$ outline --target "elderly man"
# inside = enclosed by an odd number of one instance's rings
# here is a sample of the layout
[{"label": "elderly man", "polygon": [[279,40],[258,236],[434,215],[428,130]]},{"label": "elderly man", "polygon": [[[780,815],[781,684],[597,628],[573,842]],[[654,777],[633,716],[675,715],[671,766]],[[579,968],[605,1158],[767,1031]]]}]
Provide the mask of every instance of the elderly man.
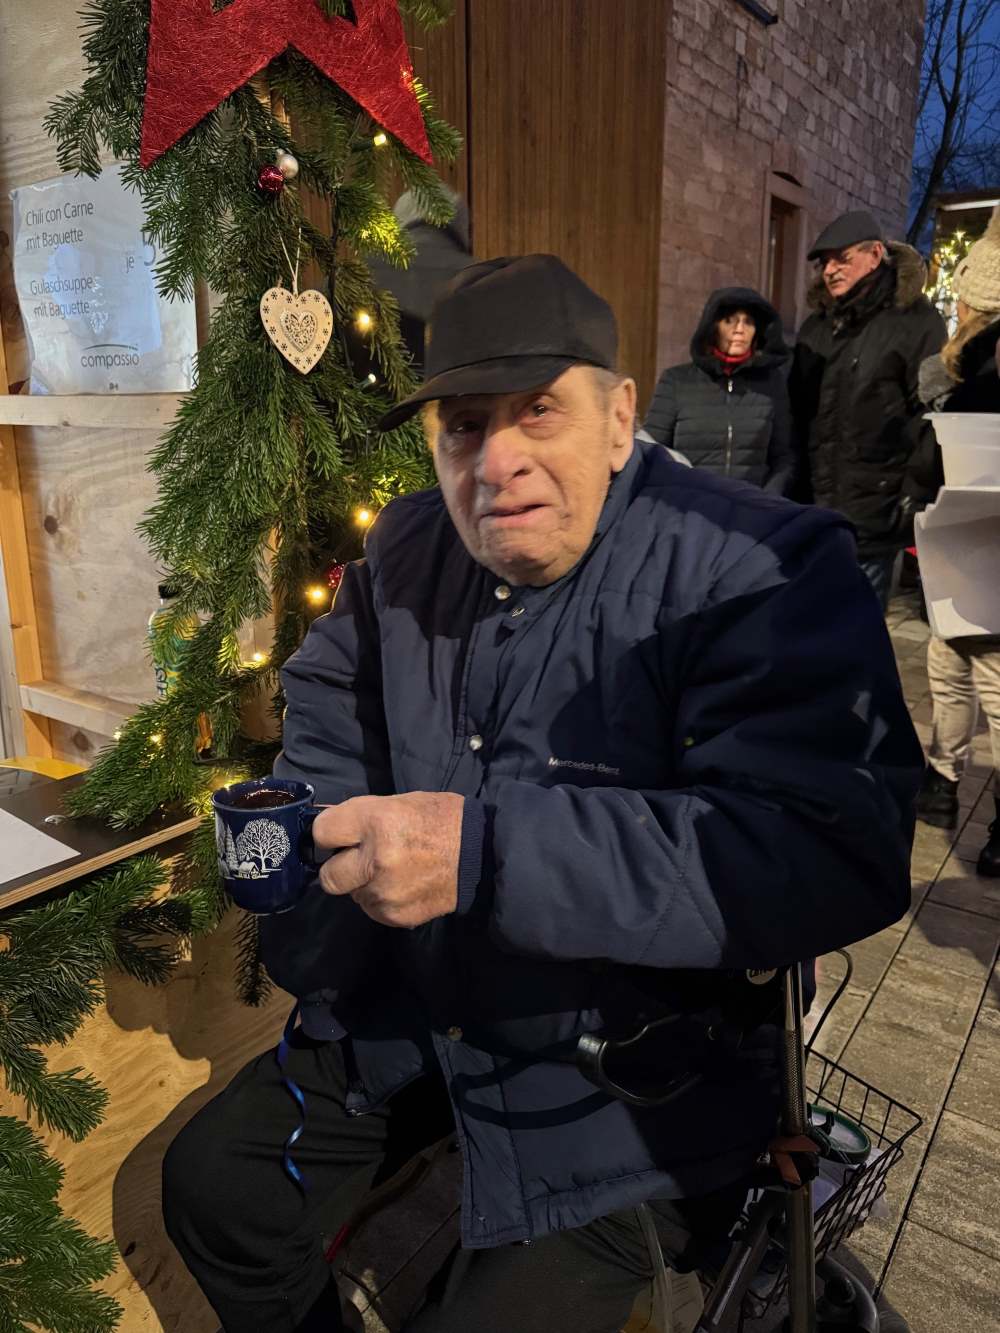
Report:
[{"label": "elderly man", "polygon": [[[434,312],[426,383],[384,420],[387,428],[422,410],[441,488],[394,501],[373,526],[364,560],[348,568],[332,613],[318,620],[283,674],[288,703],[279,773],[309,780],[326,808],[314,823],[315,842],[332,853],[301,906],[266,922],[264,948],[272,976],[301,998],[302,1025],[281,1071],[269,1055],[254,1062],[180,1134],[165,1164],[165,1207],[170,1233],[229,1331],[337,1329],[340,1317],[318,1238],[342,1224],[381,1168],[455,1129],[463,1155],[462,1244],[474,1252],[406,1328],[426,1333],[551,1333],[555,1329],[619,1330],[652,1271],[634,1209],[654,1199],[671,1254],[725,1236],[776,1122],[775,1026],[750,997],[746,972],[811,957],[886,927],[907,908],[911,804],[922,766],[877,604],[858,569],[846,521],[683,466],[633,437],[635,384],[615,369],[616,331],[611,309],[556,258],[538,255],[474,264],[455,278]],[[574,1057],[584,1033],[626,1037],[661,1017],[675,1018],[657,1052],[678,1094],[659,1108],[635,1106],[588,1083]],[[282,1072],[305,1094],[305,1129],[291,1153],[310,1186],[303,1192],[282,1168],[282,1146],[298,1122]]]},{"label": "elderly man", "polygon": [[817,308],[800,330],[789,383],[804,474],[803,497],[845,514],[856,527],[860,563],[884,608],[888,602],[896,553],[912,541],[913,513],[933,499],[939,482],[934,436],[917,393],[920,362],[940,349],[947,337],[943,319],[922,293],[927,271],[918,253],[907,245],[885,242],[872,214],[858,210],[839,217],[819,236],[808,256],[819,268],[809,299]]}]

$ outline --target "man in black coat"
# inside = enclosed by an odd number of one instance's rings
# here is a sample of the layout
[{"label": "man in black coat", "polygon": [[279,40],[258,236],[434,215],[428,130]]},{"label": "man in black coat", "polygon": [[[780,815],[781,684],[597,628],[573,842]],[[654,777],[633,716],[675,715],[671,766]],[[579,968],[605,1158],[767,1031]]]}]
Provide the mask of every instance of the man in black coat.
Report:
[{"label": "man in black coat", "polygon": [[885,608],[896,554],[912,540],[913,514],[932,499],[939,483],[933,438],[917,393],[920,362],[940,349],[947,337],[944,321],[923,293],[925,265],[917,252],[905,245],[883,241],[877,221],[867,212],[850,212],[837,219],[818,238],[808,257],[818,262],[818,276],[809,299],[817,308],[800,330],[789,387],[803,466],[802,497],[844,513],[856,527],[860,563]]}]

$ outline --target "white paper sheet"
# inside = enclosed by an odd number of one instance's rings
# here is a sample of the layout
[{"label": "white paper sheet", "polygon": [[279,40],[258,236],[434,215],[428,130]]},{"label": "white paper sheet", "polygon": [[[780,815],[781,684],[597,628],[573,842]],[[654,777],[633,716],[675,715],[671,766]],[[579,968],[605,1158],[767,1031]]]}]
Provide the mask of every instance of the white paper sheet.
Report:
[{"label": "white paper sheet", "polygon": [[945,487],[939,493],[937,502],[916,517],[915,534],[922,580],[931,629],[942,639],[967,635],[1000,634],[1000,487]]},{"label": "white paper sheet", "polygon": [[40,871],[77,856],[77,851],[6,811],[0,809],[0,879],[9,882]]}]

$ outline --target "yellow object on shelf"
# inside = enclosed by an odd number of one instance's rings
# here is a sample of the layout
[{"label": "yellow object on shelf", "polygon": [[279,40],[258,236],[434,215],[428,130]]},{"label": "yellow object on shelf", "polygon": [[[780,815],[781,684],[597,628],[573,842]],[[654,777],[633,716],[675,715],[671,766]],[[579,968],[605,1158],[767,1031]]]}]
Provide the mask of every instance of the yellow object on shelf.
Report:
[{"label": "yellow object on shelf", "polygon": [[25,756],[16,756],[8,759],[0,759],[0,767],[24,770],[55,779],[62,779],[85,771],[84,766],[71,762],[49,757],[45,758],[37,758]]}]

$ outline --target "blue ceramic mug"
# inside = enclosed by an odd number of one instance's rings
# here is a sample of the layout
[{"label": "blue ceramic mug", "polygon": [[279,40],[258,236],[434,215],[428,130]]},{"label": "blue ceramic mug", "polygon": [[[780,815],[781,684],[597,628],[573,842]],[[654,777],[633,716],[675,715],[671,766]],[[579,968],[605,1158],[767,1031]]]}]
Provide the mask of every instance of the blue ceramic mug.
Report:
[{"label": "blue ceramic mug", "polygon": [[219,871],[229,893],[237,905],[253,913],[267,914],[283,912],[295,906],[316,874],[315,854],[311,834],[312,824],[321,807],[313,805],[314,789],[307,783],[269,776],[224,786],[213,794]]}]

